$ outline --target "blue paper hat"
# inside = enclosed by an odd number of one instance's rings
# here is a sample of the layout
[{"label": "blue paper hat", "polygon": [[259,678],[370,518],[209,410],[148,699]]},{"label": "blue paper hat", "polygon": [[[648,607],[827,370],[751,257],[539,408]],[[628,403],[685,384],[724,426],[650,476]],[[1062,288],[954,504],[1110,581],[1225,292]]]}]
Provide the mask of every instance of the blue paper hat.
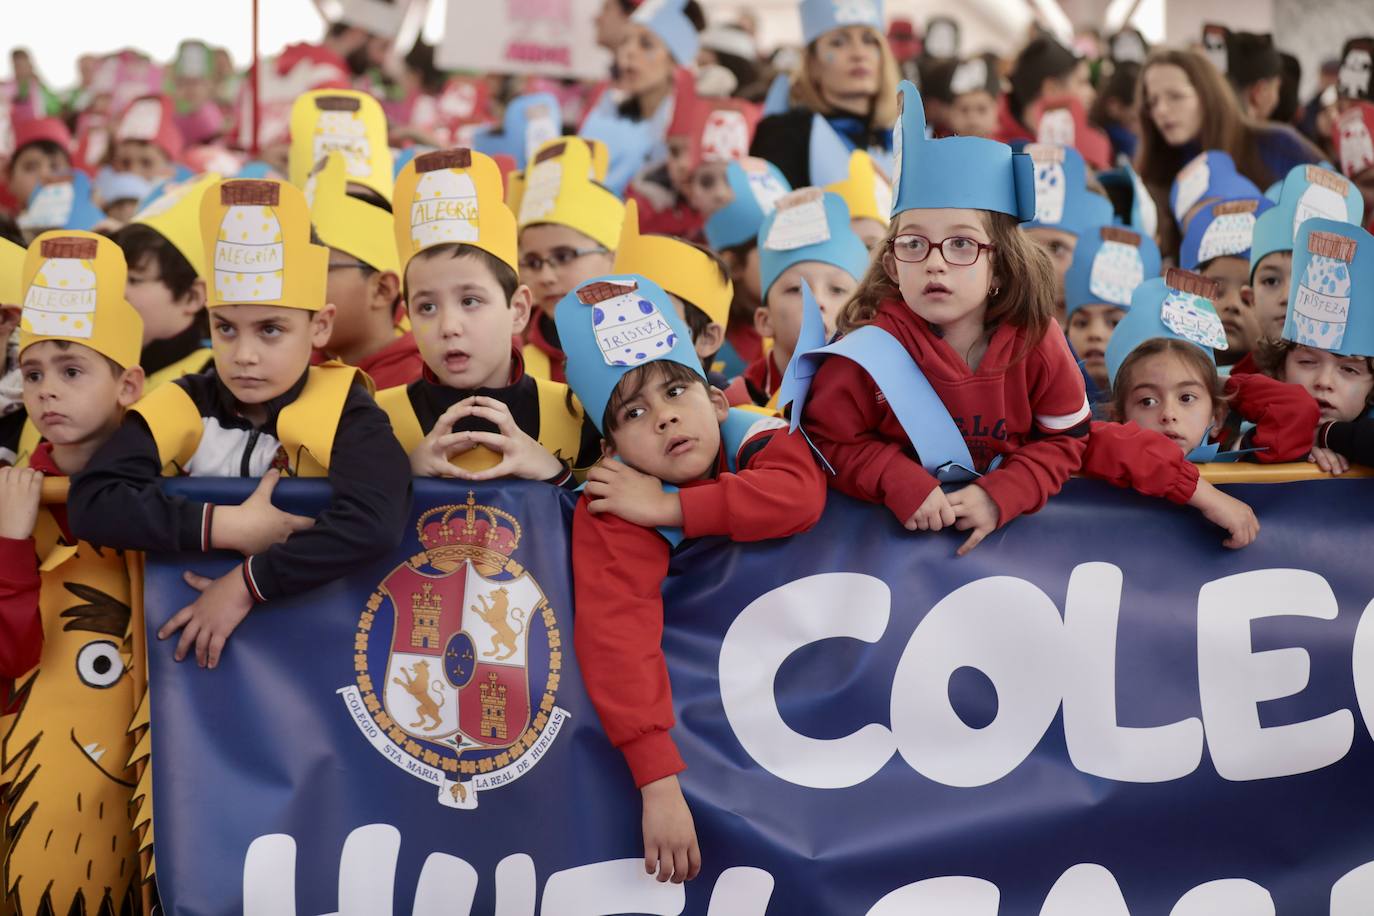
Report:
[{"label": "blue paper hat", "polygon": [[849,161],[853,147],[843,139],[826,118],[818,114],[813,114],[809,143],[809,166],[810,184],[815,187],[821,187],[845,181],[849,178]]},{"label": "blue paper hat", "polygon": [[[807,281],[803,278],[801,285],[803,308],[797,341],[789,364],[785,367],[777,395],[777,404],[780,411],[795,402],[804,401],[816,366],[805,366],[804,354],[825,346],[827,341],[823,315]],[[794,408],[790,416],[790,429],[795,431],[800,423],[803,410]]]},{"label": "blue paper hat", "polygon": [[1116,168],[1098,174],[1099,182],[1107,189],[1117,188],[1123,191],[1125,199],[1129,202],[1126,208],[1124,226],[1149,237],[1155,237],[1158,224],[1158,211],[1153,199],[1145,188],[1143,183],[1129,164],[1122,164]]},{"label": "blue paper hat", "polygon": [[1257,196],[1244,199],[1219,201],[1208,205],[1191,220],[1180,248],[1179,263],[1185,270],[1196,270],[1217,257],[1236,257],[1249,261],[1258,217],[1275,207],[1267,198]]},{"label": "blue paper hat", "polygon": [[1230,155],[1224,152],[1214,150],[1200,154],[1181,169],[1171,188],[1169,197],[1170,207],[1176,221],[1182,230],[1189,228],[1182,223],[1189,210],[1204,200],[1213,199],[1231,200],[1246,198],[1262,198],[1263,195],[1257,185],[1239,173]]},{"label": "blue paper hat", "polygon": [[1336,172],[1314,165],[1300,165],[1293,168],[1281,183],[1275,206],[1257,218],[1250,258],[1251,277],[1262,258],[1274,252],[1291,251],[1298,231],[1302,223],[1311,218],[1324,218],[1359,225],[1363,217],[1364,205],[1362,196],[1356,185]]},{"label": "blue paper hat", "polygon": [[1110,224],[1115,221],[1111,201],[1087,188],[1085,163],[1080,153],[1071,147],[1039,143],[1026,145],[1024,152],[1031,161],[1035,199],[1034,212],[1023,228],[1053,228],[1079,235],[1095,227]]},{"label": "blue paper hat", "polygon": [[839,195],[814,188],[803,188],[780,199],[775,210],[765,218],[757,236],[759,250],[762,299],[766,302],[770,288],[781,274],[794,264],[813,261],[829,264],[845,270],[858,282],[868,265],[869,251],[851,227],[848,207]]},{"label": "blue paper hat", "polygon": [[501,131],[488,127],[476,132],[470,147],[489,156],[505,154],[514,158],[518,170],[524,170],[528,159],[544,143],[563,134],[559,101],[552,93],[532,93],[519,96],[512,100],[505,109]]},{"label": "blue paper hat", "polygon": [[660,142],[655,123],[650,120],[632,121],[608,111],[594,110],[584,121],[577,135],[586,140],[603,142],[611,155],[605,179],[601,183],[618,196],[623,196],[627,185],[642,168]]},{"label": "blue paper hat", "polygon": [[31,194],[24,212],[19,215],[17,222],[20,228],[27,230],[64,229],[88,231],[105,218],[104,211],[93,201],[90,178],[78,169],[60,179],[39,185]]},{"label": "blue paper hat", "polygon": [[101,199],[107,203],[122,200],[132,199],[138,201],[144,200],[154,189],[152,183],[142,176],[135,173],[119,172],[107,168],[100,170],[97,174],[94,187]]},{"label": "blue paper hat", "polygon": [[1160,253],[1153,240],[1134,231],[1117,226],[1103,226],[1080,235],[1071,266],[1065,275],[1065,298],[1068,316],[1085,305],[1109,305],[1129,310],[1134,292],[1142,283],[1159,275],[1161,267]]},{"label": "blue paper hat", "polygon": [[1314,218],[1303,222],[1294,245],[1288,310],[1282,337],[1295,343],[1326,350],[1341,356],[1374,357],[1374,237],[1361,227],[1330,219]]},{"label": "blue paper hat", "polygon": [[802,0],[801,7],[802,28],[804,43],[808,45],[827,32],[840,28],[856,25],[868,26],[882,33],[884,29],[883,6],[882,0]]},{"label": "blue paper hat", "polygon": [[234,177],[238,179],[274,179],[287,180],[272,165],[260,160],[253,160],[244,164]]},{"label": "blue paper hat", "polygon": [[393,153],[393,180],[398,176],[408,162],[420,154],[433,151],[431,147],[412,144]]},{"label": "blue paper hat", "polygon": [[1035,216],[1035,186],[1031,159],[1000,142],[976,137],[953,137],[935,140],[927,138],[924,110],[920,94],[910,81],[902,81],[899,90],[899,119],[894,133],[893,162],[894,205],[891,216],[913,208],[967,208],[1006,213],[1024,222]]},{"label": "blue paper hat", "polygon": [[1275,182],[1265,189],[1264,196],[1277,204],[1279,202],[1282,188],[1284,182],[1282,179]]},{"label": "blue paper hat", "polygon": [[1114,330],[1106,348],[1105,357],[1110,382],[1114,384],[1121,365],[1136,347],[1148,340],[1161,337],[1183,340],[1196,345],[1215,361],[1214,351],[1227,349],[1225,330],[1213,304],[1217,287],[1216,282],[1188,271],[1171,268],[1163,276],[1147,280],[1136,289],[1126,315]]},{"label": "blue paper hat", "polygon": [[699,38],[695,27],[684,11],[686,0],[645,0],[630,17],[630,21],[640,24],[657,35],[667,47],[670,54],[679,66],[694,67],[699,46]]},{"label": "blue paper hat", "polygon": [[790,76],[786,73],[779,73],[771,83],[764,99],[761,113],[762,117],[783,113],[789,110],[791,106],[790,99],[791,83]]},{"label": "blue paper hat", "polygon": [[689,328],[677,314],[670,297],[659,285],[638,274],[602,276],[582,284],[562,298],[555,308],[555,323],[566,358],[566,379],[599,431],[608,401],[621,378],[632,369],[655,360],[671,360],[702,374],[701,361],[694,348]]},{"label": "blue paper hat", "polygon": [[734,194],[732,201],[709,217],[704,226],[704,233],[710,247],[718,251],[737,246],[756,239],[766,217],[773,212],[777,201],[792,189],[779,168],[765,160],[751,158],[728,163],[726,171],[727,180]]}]

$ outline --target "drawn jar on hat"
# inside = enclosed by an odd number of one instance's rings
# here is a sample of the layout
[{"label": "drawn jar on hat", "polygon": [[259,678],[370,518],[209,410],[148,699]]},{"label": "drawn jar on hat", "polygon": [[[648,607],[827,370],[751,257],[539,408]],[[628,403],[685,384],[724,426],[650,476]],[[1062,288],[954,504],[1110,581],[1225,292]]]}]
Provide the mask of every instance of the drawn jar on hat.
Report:
[{"label": "drawn jar on hat", "polygon": [[592,321],[598,347],[607,365],[633,367],[667,354],[676,345],[676,334],[655,303],[639,294],[635,281],[616,281],[612,280],[587,284],[577,290],[580,302],[592,307]]},{"label": "drawn jar on hat", "polygon": [[279,205],[279,189],[274,182],[240,181],[221,186],[221,202],[228,206],[221,220],[215,248],[215,283],[218,300],[225,303],[240,302],[246,303],[278,301],[282,298],[285,257],[282,228],[273,207]]},{"label": "drawn jar on hat", "polygon": [[1301,278],[1293,299],[1294,343],[1329,350],[1338,349],[1342,344],[1349,314],[1351,285],[1350,268],[1356,249],[1356,240],[1325,232],[1312,232],[1307,240],[1311,258]]},{"label": "drawn jar on hat", "polygon": [[23,329],[35,335],[75,338],[91,338],[94,332],[94,315],[98,298],[96,273],[92,262],[97,253],[97,243],[94,239],[58,238],[43,241],[40,252],[44,259],[25,296],[21,319]]},{"label": "drawn jar on hat", "polygon": [[470,154],[465,150],[452,150],[416,158],[416,169],[420,174],[415,190],[411,213],[411,239],[417,251],[444,243],[470,243],[479,240],[479,207],[477,190],[470,175],[460,170],[471,166]]}]

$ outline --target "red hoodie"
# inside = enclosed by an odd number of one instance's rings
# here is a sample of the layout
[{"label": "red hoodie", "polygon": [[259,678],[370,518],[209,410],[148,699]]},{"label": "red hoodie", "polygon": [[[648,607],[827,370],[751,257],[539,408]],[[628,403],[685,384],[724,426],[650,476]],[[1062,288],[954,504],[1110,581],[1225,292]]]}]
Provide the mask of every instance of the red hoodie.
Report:
[{"label": "red hoodie", "polygon": [[[984,471],[995,456],[1003,456],[1002,464],[976,481],[998,505],[1000,527],[1020,515],[1038,510],[1081,465],[1091,415],[1081,374],[1061,330],[1052,325],[1039,342],[1018,359],[1025,344],[1024,331],[1005,324],[994,331],[977,371],[971,371],[963,359],[899,298],[884,300],[872,324],[891,333],[915,360],[961,431],[977,470]],[[903,428],[870,377],[852,360],[831,358],[823,363],[815,377],[802,419],[813,442],[835,470],[833,485],[850,496],[886,505],[902,523],[909,520],[938,482],[921,466]]]},{"label": "red hoodie", "polygon": [[373,380],[377,390],[406,385],[420,378],[424,365],[412,333],[407,331],[380,350],[358,362],[357,367],[367,373]]}]

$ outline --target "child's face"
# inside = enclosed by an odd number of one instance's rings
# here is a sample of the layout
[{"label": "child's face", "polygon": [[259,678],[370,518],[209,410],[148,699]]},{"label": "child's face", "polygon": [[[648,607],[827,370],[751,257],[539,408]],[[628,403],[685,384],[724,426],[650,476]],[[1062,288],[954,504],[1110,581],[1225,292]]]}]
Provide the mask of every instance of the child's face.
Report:
[{"label": "child's face", "polygon": [[523,330],[530,314],[531,297],[527,287],[519,286],[509,303],[495,276],[480,260],[470,257],[414,257],[406,268],[409,297],[407,307],[416,344],[425,363],[443,385],[457,389],[500,388],[509,384],[513,335]]},{"label": "child's face", "polygon": [[1102,304],[1080,306],[1068,319],[1067,335],[1074,350],[1082,360],[1092,380],[1104,391],[1110,386],[1105,362],[1105,349],[1115,328],[1126,314],[1120,307]]},{"label": "child's face", "polygon": [[329,343],[330,353],[347,352],[376,338],[390,333],[395,324],[392,305],[396,300],[400,282],[394,273],[373,271],[356,258],[344,252],[330,248],[326,301],[334,304],[337,310],[333,331]]},{"label": "child's face", "polygon": [[1364,357],[1342,357],[1320,349],[1297,345],[1286,354],[1283,370],[1283,380],[1300,385],[1317,401],[1322,420],[1352,421],[1365,412],[1374,382],[1368,359]]},{"label": "child's face", "polygon": [[864,244],[867,249],[871,251],[886,237],[887,225],[874,219],[866,217],[851,218],[851,228]]},{"label": "child's face", "polygon": [[824,322],[827,340],[833,333],[839,314],[858,282],[846,271],[836,266],[816,261],[808,261],[794,264],[777,277],[768,292],[765,307],[757,311],[757,329],[763,337],[772,337],[779,357],[790,357],[797,345],[803,315],[802,280],[809,285],[816,300]]},{"label": "child's face", "polygon": [[47,152],[38,145],[31,144],[20,151],[11,164],[10,189],[22,206],[26,205],[35,188],[70,172],[70,161],[64,152]]},{"label": "child's face", "polygon": [[[546,315],[553,316],[556,305],[566,294],[585,281],[612,273],[614,264],[614,253],[606,250],[593,239],[567,226],[552,224],[536,224],[525,227],[520,233],[520,280],[533,292],[534,302]],[[542,262],[537,270],[529,268],[529,263],[536,258]]]},{"label": "child's face", "polygon": [[1201,444],[1209,429],[1218,422],[1218,410],[1206,385],[1191,366],[1172,353],[1165,352],[1151,355],[1136,363],[1125,399],[1125,421],[1133,421],[1143,428],[1161,433],[1187,453]]},{"label": "child's face", "polygon": [[1248,262],[1244,259],[1233,257],[1219,257],[1207,263],[1199,273],[1218,282],[1218,294],[1214,304],[1224,327],[1227,339],[1227,354],[1238,359],[1253,348],[1259,336],[1259,329],[1255,312],[1249,299],[1248,288]]},{"label": "child's face", "polygon": [[1254,273],[1252,291],[1254,316],[1259,338],[1274,341],[1281,339],[1286,316],[1290,285],[1292,258],[1291,252],[1274,252],[1261,259]]},{"label": "child's face", "polygon": [[689,136],[683,135],[671,135],[666,138],[668,157],[666,162],[669,181],[672,189],[682,196],[687,196],[692,168],[692,144]]},{"label": "child's face", "polygon": [[729,407],[722,393],[696,380],[683,382],[651,377],[638,394],[621,408],[613,444],[607,443],[604,450],[608,457],[618,457],[629,466],[666,482],[677,485],[704,478],[712,471],[718,459],[720,446],[720,425],[728,415]]},{"label": "child's face", "polygon": [[890,276],[893,272],[905,302],[919,316],[934,325],[941,327],[971,323],[982,327],[990,288],[995,285],[988,253],[982,250],[974,264],[964,266],[950,265],[937,247],[943,240],[957,237],[988,245],[990,240],[979,212],[974,209],[911,209],[900,215],[898,236],[918,235],[927,239],[931,246],[928,257],[921,263],[903,262],[891,251],[885,254]]},{"label": "child's face", "polygon": [[137,140],[123,140],[116,144],[111,162],[116,171],[136,174],[149,181],[156,182],[173,174],[173,168],[167,155],[161,148],[150,142]]},{"label": "child's face", "polygon": [[308,368],[313,350],[326,344],[332,330],[335,308],[329,304],[318,312],[270,305],[220,305],[210,310],[211,339],[216,372],[230,392],[242,405],[262,404],[287,392]]},{"label": "child's face", "polygon": [[207,301],[204,281],[197,279],[189,291],[181,298],[174,297],[170,288],[163,282],[156,258],[147,254],[140,263],[129,267],[125,292],[127,300],[139,313],[143,320],[143,342],[145,346],[153,341],[169,339],[185,331],[195,320],[197,314]]},{"label": "child's face", "polygon": [[998,127],[998,109],[997,100],[987,91],[972,91],[958,96],[949,108],[950,125],[954,132],[962,136],[973,136],[991,138],[996,135]]},{"label": "child's face", "polygon": [[58,447],[104,441],[119,424],[123,410],[136,401],[142,392],[143,373],[137,367],[117,373],[101,354],[81,344],[71,343],[64,346],[56,341],[41,341],[26,348],[20,356],[23,401],[28,415],[42,436]]},{"label": "child's face", "polygon": [[1064,230],[1047,227],[1036,227],[1023,230],[1049,257],[1055,272],[1056,282],[1055,300],[1057,309],[1057,317],[1062,325],[1065,319],[1065,277],[1072,263],[1078,240],[1076,235]]},{"label": "child's face", "polygon": [[726,163],[719,162],[701,163],[692,173],[687,186],[686,195],[689,205],[704,217],[708,218],[733,200],[733,192],[730,188],[726,173]]}]

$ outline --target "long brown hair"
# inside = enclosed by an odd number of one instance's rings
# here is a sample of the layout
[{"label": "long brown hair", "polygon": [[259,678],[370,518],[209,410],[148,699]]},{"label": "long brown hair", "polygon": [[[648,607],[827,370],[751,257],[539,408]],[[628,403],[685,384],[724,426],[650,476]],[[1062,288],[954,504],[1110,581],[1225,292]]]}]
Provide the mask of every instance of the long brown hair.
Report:
[{"label": "long brown hair", "polygon": [[[989,252],[991,274],[997,277],[1000,287],[997,295],[989,297],[984,329],[990,333],[1003,323],[1026,330],[1025,344],[1016,358],[1020,359],[1037,345],[1054,322],[1055,300],[1055,273],[1048,256],[1020,230],[1014,217],[999,212],[979,211],[994,249]],[[894,217],[883,240],[875,247],[875,255],[855,291],[838,316],[837,328],[843,334],[872,322],[883,300],[902,297],[894,278],[897,266],[889,244],[898,233],[899,220]]]},{"label": "long brown hair", "polygon": [[1187,341],[1169,337],[1155,337],[1143,342],[1130,352],[1119,367],[1112,391],[1112,414],[1116,422],[1125,423],[1126,402],[1130,392],[1134,373],[1145,360],[1153,356],[1166,353],[1175,356],[1192,371],[1211,397],[1213,413],[1220,413],[1217,407],[1227,405],[1224,384],[1220,378],[1215,364],[1199,346]]},{"label": "long brown hair", "polygon": [[[884,35],[875,29],[868,28],[878,38],[880,47],[879,85],[868,114],[869,124],[885,128],[895,123],[899,111],[897,101],[898,89],[901,78],[899,67]],[[817,42],[813,41],[806,49],[797,71],[793,74],[790,96],[791,104],[822,115],[830,115],[838,113],[824,99],[820,90],[818,76],[813,72],[817,56]]]}]

